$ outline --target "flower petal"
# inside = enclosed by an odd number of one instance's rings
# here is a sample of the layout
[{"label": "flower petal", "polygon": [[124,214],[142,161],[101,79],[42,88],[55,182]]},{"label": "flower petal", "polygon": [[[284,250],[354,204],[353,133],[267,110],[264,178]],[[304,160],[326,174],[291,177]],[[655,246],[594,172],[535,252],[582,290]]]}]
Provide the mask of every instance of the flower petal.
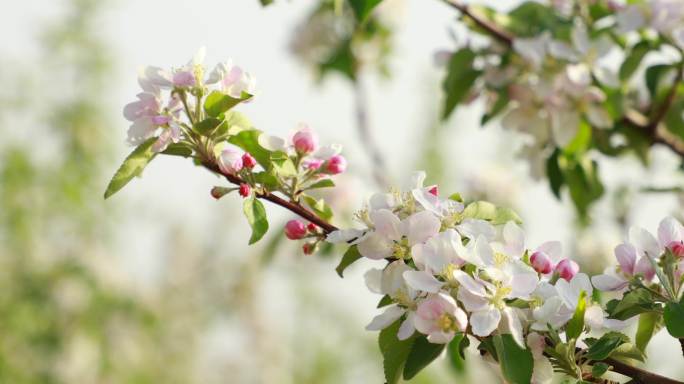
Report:
[{"label": "flower petal", "polygon": [[393,242],[387,239],[383,236],[375,232],[373,232],[362,241],[358,243],[358,250],[362,256],[375,260],[384,259],[392,254]]},{"label": "flower petal", "polygon": [[381,330],[387,327],[393,323],[402,316],[405,312],[405,310],[398,306],[394,305],[387,308],[384,312],[379,315],[375,316],[370,323],[366,326],[366,330],[372,331],[376,331]]},{"label": "flower petal", "polygon": [[439,291],[444,284],[438,280],[431,274],[427,272],[423,271],[407,271],[403,273],[404,279],[409,286],[417,290],[426,292],[435,293],[439,292]]},{"label": "flower petal", "polygon": [[645,230],[641,228],[637,227],[632,227],[629,231],[629,237],[630,241],[635,247],[639,255],[645,254],[653,258],[657,258],[661,256],[662,251],[658,242],[652,234]]},{"label": "flower petal", "polygon": [[488,310],[477,311],[472,313],[470,319],[471,328],[474,335],[484,337],[490,335],[498,326],[501,319],[501,314],[499,310],[492,306]]}]

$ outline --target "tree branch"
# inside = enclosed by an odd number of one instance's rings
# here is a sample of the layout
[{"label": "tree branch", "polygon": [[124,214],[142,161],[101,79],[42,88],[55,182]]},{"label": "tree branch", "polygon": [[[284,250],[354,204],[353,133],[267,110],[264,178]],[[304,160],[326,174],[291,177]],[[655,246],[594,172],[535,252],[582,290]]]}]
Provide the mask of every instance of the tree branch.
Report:
[{"label": "tree branch", "polygon": [[[338,229],[338,228],[319,217],[314,213],[309,210],[298,203],[288,201],[268,191],[254,193],[256,197],[280,206],[315,224],[323,230],[324,234],[328,234]],[[231,183],[239,186],[241,184],[246,182],[243,179],[235,175],[222,172],[216,164],[208,161],[203,161],[202,165],[209,170],[222,176]]]},{"label": "tree branch", "polygon": [[682,384],[682,382],[659,375],[630,365],[611,358],[608,358],[603,361],[613,367],[613,371],[615,372],[631,378],[639,383],[646,384]]},{"label": "tree branch", "polygon": [[501,28],[497,25],[487,20],[472,12],[472,10],[466,5],[457,0],[443,0],[447,5],[461,12],[465,16],[469,18],[480,27],[487,31],[490,35],[508,46],[512,46],[514,37],[509,33]]}]

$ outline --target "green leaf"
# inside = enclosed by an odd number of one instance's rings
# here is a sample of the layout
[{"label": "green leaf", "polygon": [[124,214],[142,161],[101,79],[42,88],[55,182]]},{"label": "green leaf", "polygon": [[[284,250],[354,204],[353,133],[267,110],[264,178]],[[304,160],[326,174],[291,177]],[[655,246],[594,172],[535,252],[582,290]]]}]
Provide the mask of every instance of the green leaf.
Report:
[{"label": "green leaf", "polygon": [[505,378],[512,384],[528,384],[531,380],[533,368],[533,357],[530,351],[522,348],[518,345],[510,334],[504,334],[500,335],[495,335],[493,338],[501,370]]},{"label": "green leaf", "polygon": [[639,317],[638,325],[636,333],[635,338],[636,347],[644,353],[648,344],[659,328],[658,324],[661,318],[660,314],[653,312],[648,312],[646,313],[642,313]]},{"label": "green leaf", "polygon": [[647,290],[643,288],[638,288],[628,292],[619,300],[612,300],[606,303],[606,309],[610,318],[621,320],[625,320],[645,312],[653,312],[659,310],[660,306],[655,302],[651,293]]},{"label": "green leaf", "polygon": [[279,176],[285,179],[297,176],[298,172],[292,159],[286,156],[283,158],[274,158],[272,155],[271,162],[274,172]]},{"label": "green leaf", "polygon": [[307,195],[301,195],[301,197],[312,210],[319,216],[328,222],[332,218],[333,214],[332,209],[325,203],[324,199],[316,199],[311,196]]},{"label": "green leaf", "polygon": [[678,338],[684,338],[684,306],[682,303],[672,302],[668,302],[665,307],[663,319],[666,327],[668,331],[673,337]]},{"label": "green leaf", "polygon": [[663,120],[666,126],[668,131],[676,135],[680,140],[684,140],[684,118],[682,117],[684,113],[684,98],[679,98],[673,102]]},{"label": "green leaf", "polygon": [[584,328],[584,318],[586,307],[586,293],[583,289],[580,293],[576,309],[571,320],[567,323],[566,329],[567,341],[578,338],[582,332]]},{"label": "green leaf", "polygon": [[261,239],[267,231],[269,226],[268,223],[265,209],[263,204],[253,196],[244,200],[243,209],[245,215],[252,229],[252,234],[249,240],[249,245],[253,244]]},{"label": "green leaf", "polygon": [[206,98],[204,104],[204,109],[208,116],[215,118],[218,118],[222,114],[229,110],[236,105],[251,98],[252,95],[243,92],[240,98],[235,98],[217,91],[212,91]]},{"label": "green leaf", "polygon": [[549,182],[550,187],[555,197],[560,200],[561,198],[561,189],[564,184],[564,181],[561,169],[560,168],[558,162],[560,150],[556,148],[552,155],[547,159],[546,166],[546,171]]},{"label": "green leaf", "polygon": [[140,175],[149,162],[156,156],[156,153],[152,151],[151,147],[156,142],[157,138],[153,137],[148,139],[133,150],[127,157],[115,173],[108,185],[104,194],[104,199],[108,198],[117,192],[127,184],[131,180],[135,177]]},{"label": "green leaf", "polygon": [[545,31],[550,31],[555,38],[569,36],[572,26],[571,22],[562,18],[549,6],[535,2],[525,2],[508,13],[508,22],[503,26],[514,35],[520,37],[530,37],[535,36]]},{"label": "green leaf", "polygon": [[[380,308],[384,307],[393,303],[393,299],[388,295],[384,295],[378,303],[376,308]],[[343,271],[338,271],[338,275],[342,276],[341,275],[341,272]]]},{"label": "green leaf", "polygon": [[351,46],[351,39],[347,39],[340,42],[337,47],[327,58],[327,59],[320,64],[319,69],[321,77],[330,72],[337,72],[346,76],[350,81],[356,81],[357,61]]},{"label": "green leaf", "polygon": [[271,169],[271,152],[265,149],[258,144],[258,138],[261,132],[253,129],[249,129],[240,132],[230,137],[227,141],[241,148],[252,155],[255,159],[264,169],[269,170]]},{"label": "green leaf", "polygon": [[322,179],[312,184],[305,189],[312,189],[325,188],[334,187],[335,186],[334,182],[330,179]]},{"label": "green leaf", "polygon": [[406,361],[403,372],[403,377],[405,380],[409,380],[426,367],[441,354],[445,347],[445,344],[438,344],[430,343],[425,336],[421,336],[416,338]]},{"label": "green leaf", "polygon": [[463,333],[457,333],[447,347],[447,353],[449,364],[455,371],[461,373],[465,371],[465,349],[469,346],[470,342],[467,336]]},{"label": "green leaf", "polygon": [[397,334],[402,320],[400,318],[391,325],[380,332],[378,342],[383,358],[383,368],[385,376],[386,384],[395,384],[399,382],[407,360],[414,342],[414,338],[410,338],[402,341],[397,338]]},{"label": "green leaf", "polygon": [[447,68],[447,75],[443,83],[443,89],[446,96],[441,119],[445,120],[449,117],[458,104],[460,104],[468,95],[471,89],[481,72],[473,68],[473,63],[476,56],[475,52],[468,48],[463,48],[453,54],[449,61]]},{"label": "green leaf", "polygon": [[523,222],[521,219],[512,209],[497,207],[492,203],[485,201],[476,201],[469,204],[468,205],[463,212],[463,217],[490,221],[494,225],[506,224],[509,221],[513,221],[519,224]]},{"label": "green leaf", "polygon": [[481,125],[483,126],[496,117],[508,106],[510,100],[508,95],[508,91],[507,87],[497,91],[496,95],[497,95],[496,101],[489,111],[482,116],[481,121]]},{"label": "green leaf", "polygon": [[369,15],[374,8],[382,2],[382,0],[348,0],[354,13],[356,17],[359,22],[363,22]]},{"label": "green leaf", "polygon": [[175,156],[186,157],[186,158],[191,156],[193,152],[191,148],[186,145],[182,143],[172,143],[162,152],[162,154]]},{"label": "green leaf", "polygon": [[568,187],[571,198],[581,218],[585,221],[588,217],[588,210],[590,206],[603,195],[604,191],[603,185],[599,178],[598,169],[598,164],[587,155],[575,156],[569,156],[562,154],[558,159],[558,164],[563,176],[564,182]]},{"label": "green leaf", "polygon": [[340,277],[343,278],[343,273],[346,268],[361,258],[363,257],[359,252],[356,245],[351,245],[347,250],[335,270]]},{"label": "green leaf", "polygon": [[651,49],[649,41],[641,41],[633,46],[627,55],[619,70],[619,78],[623,81],[629,80],[634,73],[638,68],[642,60],[645,56]]},{"label": "green leaf", "polygon": [[645,356],[643,352],[630,342],[625,342],[618,347],[611,353],[609,357],[622,360],[627,359],[632,359],[637,360],[643,362],[645,361]]},{"label": "green leaf", "polygon": [[665,64],[659,64],[650,67],[646,69],[645,76],[646,85],[648,90],[651,97],[652,102],[657,102],[659,98],[660,90],[661,78],[662,80],[665,76],[663,76],[674,69],[673,65]]},{"label": "green leaf", "polygon": [[601,362],[596,362],[592,367],[592,377],[596,378],[600,378],[601,377],[608,371],[609,367],[609,365],[605,363]]},{"label": "green leaf", "polygon": [[[587,350],[586,357],[591,360],[599,361],[604,360],[610,356],[612,352],[616,350],[621,345],[629,341],[626,335],[616,332],[608,332],[599,339],[592,342]],[[590,343],[590,339],[585,339],[585,342]]]},{"label": "green leaf", "polygon": [[217,119],[212,117],[209,117],[199,122],[194,125],[194,130],[198,133],[205,136],[210,136],[213,131],[222,123],[222,120]]}]

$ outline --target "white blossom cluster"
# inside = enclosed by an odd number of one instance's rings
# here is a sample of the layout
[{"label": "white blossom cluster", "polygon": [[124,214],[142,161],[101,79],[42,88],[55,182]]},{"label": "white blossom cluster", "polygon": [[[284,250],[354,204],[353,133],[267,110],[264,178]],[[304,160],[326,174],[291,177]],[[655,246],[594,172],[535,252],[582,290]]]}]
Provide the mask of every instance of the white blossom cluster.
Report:
[{"label": "white blossom cluster", "polygon": [[[366,227],[362,229],[349,229],[333,232],[327,237],[330,242],[354,244],[362,256],[376,260],[386,259],[390,262],[382,269],[372,269],[365,274],[366,284],[372,292],[385,296],[387,306],[367,326],[367,330],[381,330],[400,320],[398,339],[406,339],[418,332],[427,336],[428,341],[434,343],[448,343],[458,331],[480,337],[496,334],[510,334],[520,346],[528,345],[536,358],[535,369],[536,382],[546,382],[553,374],[551,364],[538,348],[539,337],[551,327],[560,330],[573,316],[583,290],[590,299],[593,289],[588,276],[578,272],[578,265],[570,260],[561,258],[561,244],[556,241],[546,242],[533,249],[527,248],[523,231],[513,220],[501,225],[493,225],[485,220],[467,217],[462,203],[439,197],[436,186],[423,187],[424,172],[415,174],[410,191],[374,194],[366,207],[356,216]],[[591,302],[586,308],[585,323],[591,329],[618,328],[624,325],[622,321],[606,319],[606,314],[598,304]]]}]

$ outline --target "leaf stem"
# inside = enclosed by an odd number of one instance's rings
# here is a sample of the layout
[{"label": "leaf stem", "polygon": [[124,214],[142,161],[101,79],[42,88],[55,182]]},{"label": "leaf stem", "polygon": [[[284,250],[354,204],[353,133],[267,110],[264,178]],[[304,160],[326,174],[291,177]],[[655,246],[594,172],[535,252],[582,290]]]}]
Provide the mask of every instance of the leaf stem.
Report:
[{"label": "leaf stem", "polygon": [[443,0],[444,3],[451,7],[456,9],[490,34],[490,35],[508,46],[512,46],[514,38],[510,33],[502,29],[498,25],[487,20],[472,12],[469,6],[466,5],[457,0]]}]

